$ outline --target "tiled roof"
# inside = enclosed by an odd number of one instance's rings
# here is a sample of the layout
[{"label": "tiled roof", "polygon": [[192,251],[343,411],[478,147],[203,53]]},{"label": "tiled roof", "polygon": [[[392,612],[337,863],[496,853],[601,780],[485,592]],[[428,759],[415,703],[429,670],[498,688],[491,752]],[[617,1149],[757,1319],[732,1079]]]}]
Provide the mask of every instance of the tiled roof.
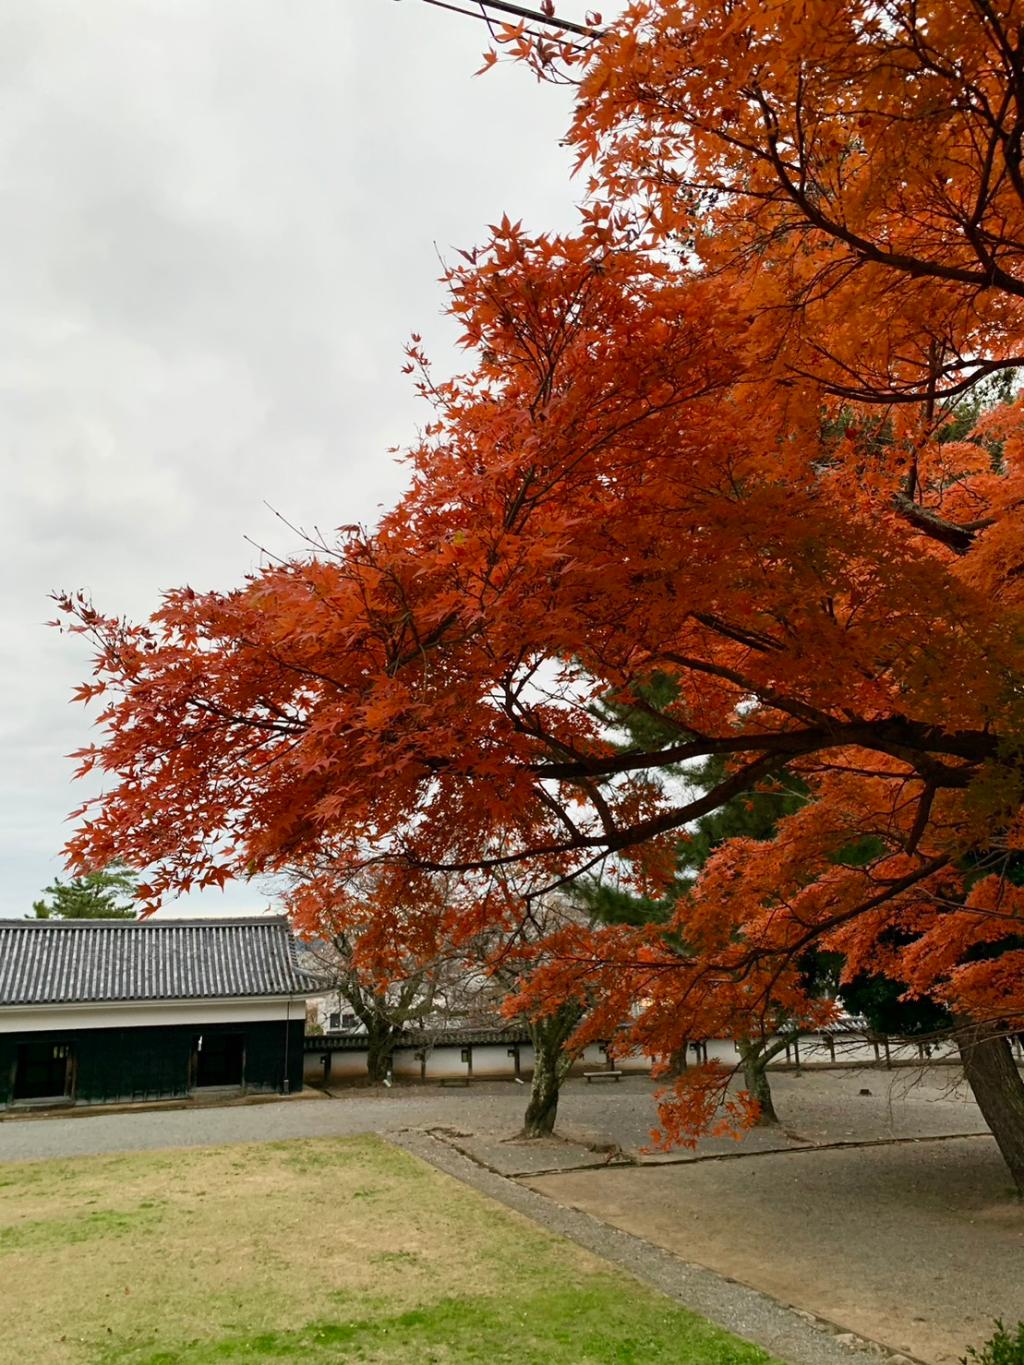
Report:
[{"label": "tiled roof", "polygon": [[0,921],[0,1006],[303,995],[317,989],[316,981],[297,966],[294,941],[285,917],[253,917],[244,919],[50,920]]},{"label": "tiled roof", "polygon": [[[521,1044],[530,1042],[530,1035],[524,1027],[510,1027],[501,1029],[477,1029],[467,1028],[411,1030],[402,1031],[397,1037],[396,1046],[400,1048],[426,1048],[449,1046]],[[368,1043],[366,1032],[337,1032],[316,1035],[307,1033],[305,1040],[305,1050],[311,1052],[322,1051],[364,1051]]]}]

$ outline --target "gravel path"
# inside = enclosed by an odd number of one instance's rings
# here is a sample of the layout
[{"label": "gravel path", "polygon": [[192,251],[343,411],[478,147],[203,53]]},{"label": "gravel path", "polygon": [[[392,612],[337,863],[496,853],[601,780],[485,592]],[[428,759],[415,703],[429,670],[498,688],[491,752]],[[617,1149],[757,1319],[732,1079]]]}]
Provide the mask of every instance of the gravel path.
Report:
[{"label": "gravel path", "polygon": [[[351,1136],[370,1132],[387,1133],[406,1128],[453,1122],[452,1093],[396,1090],[382,1096],[357,1094],[342,1101],[311,1092],[280,1101],[111,1113],[81,1112],[72,1117],[19,1119],[0,1122],[0,1162],[230,1143],[270,1141],[308,1137]],[[459,1121],[493,1121],[491,1097],[473,1094],[458,1115]]]},{"label": "gravel path", "polygon": [[[283,1101],[112,1113],[79,1111],[72,1117],[9,1118],[0,1123],[0,1162],[128,1150],[396,1131],[406,1128],[452,1127],[489,1143],[512,1136],[520,1128],[526,1100],[525,1087],[495,1081],[462,1088],[399,1086],[387,1091],[345,1088],[329,1099],[312,1090]],[[702,1142],[694,1155],[791,1148],[797,1145],[984,1131],[985,1126],[973,1104],[955,1086],[956,1075],[943,1067],[920,1077],[919,1073],[860,1071],[777,1073],[772,1082],[784,1128],[750,1134],[740,1148],[729,1138]],[[559,1132],[586,1143],[614,1144],[635,1155],[646,1143],[657,1122],[652,1081],[639,1075],[610,1086],[592,1086],[577,1078],[565,1085],[559,1111]],[[688,1154],[677,1150],[670,1159],[677,1160]]]}]

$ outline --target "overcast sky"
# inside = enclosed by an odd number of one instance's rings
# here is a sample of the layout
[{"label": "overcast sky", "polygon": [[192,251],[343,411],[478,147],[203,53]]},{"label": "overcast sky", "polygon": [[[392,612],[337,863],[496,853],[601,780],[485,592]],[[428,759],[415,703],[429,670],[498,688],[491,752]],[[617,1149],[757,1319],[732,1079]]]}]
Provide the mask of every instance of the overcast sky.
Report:
[{"label": "overcast sky", "polygon": [[[454,363],[435,250],[478,243],[504,210],[536,227],[569,228],[576,222],[568,153],[558,145],[571,109],[567,90],[537,85],[523,68],[505,67],[473,80],[486,37],[484,26],[412,0],[7,0],[0,9],[0,178],[0,446],[3,476],[0,510],[7,567],[0,581],[4,649],[0,664],[0,915],[21,916],[61,868],[67,814],[85,794],[64,755],[91,739],[90,716],[68,696],[88,672],[88,647],[46,629],[52,588],[87,588],[103,611],[144,617],[171,585],[230,588],[259,560],[245,536],[287,554],[296,544],[264,504],[296,523],[329,526],[371,519],[400,492],[404,475],[386,448],[409,442],[426,414],[400,372],[403,342],[415,329],[441,368]],[[254,909],[267,900],[255,887],[178,902],[176,911]],[[559,12],[581,19],[584,3],[564,0]]]}]

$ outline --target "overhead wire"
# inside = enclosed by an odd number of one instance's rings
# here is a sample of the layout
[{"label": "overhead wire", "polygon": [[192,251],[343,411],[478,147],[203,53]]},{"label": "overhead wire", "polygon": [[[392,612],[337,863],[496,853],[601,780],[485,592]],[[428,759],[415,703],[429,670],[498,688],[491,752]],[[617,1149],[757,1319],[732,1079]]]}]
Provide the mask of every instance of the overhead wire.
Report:
[{"label": "overhead wire", "polygon": [[602,36],[604,30],[594,26],[587,26],[515,4],[508,0],[477,0],[479,12],[463,8],[446,0],[422,0],[427,4],[471,17],[480,19],[489,24],[494,23],[494,17],[489,11],[509,15],[562,32],[570,32],[589,39]]}]

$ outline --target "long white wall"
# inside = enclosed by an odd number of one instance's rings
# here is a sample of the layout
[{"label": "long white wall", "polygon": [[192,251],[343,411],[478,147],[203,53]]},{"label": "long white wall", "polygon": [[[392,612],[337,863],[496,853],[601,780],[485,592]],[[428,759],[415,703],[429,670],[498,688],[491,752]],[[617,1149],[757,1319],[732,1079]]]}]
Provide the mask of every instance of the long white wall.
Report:
[{"label": "long white wall", "polygon": [[[914,1042],[872,1042],[861,1034],[834,1035],[830,1046],[827,1035],[807,1034],[778,1054],[768,1066],[773,1069],[800,1064],[820,1066],[908,1064],[940,1061],[956,1058],[956,1046],[949,1040],[921,1045]],[[476,1078],[511,1079],[516,1072],[511,1044],[480,1044],[472,1046],[472,1065],[462,1058],[463,1045],[440,1043],[428,1049],[424,1062],[415,1048],[398,1048],[393,1057],[393,1074],[396,1079],[434,1081],[471,1075]],[[365,1050],[320,1052],[314,1048],[305,1053],[305,1078],[310,1084],[322,1083],[324,1076],[323,1055],[330,1055],[330,1080],[357,1081],[366,1076],[367,1055]],[[689,1055],[693,1065],[703,1060],[716,1061],[731,1069],[739,1064],[740,1056],[733,1040],[709,1040],[698,1049],[691,1047]],[[603,1047],[591,1044],[573,1067],[575,1074],[608,1066]],[[615,1069],[632,1073],[649,1071],[652,1062],[641,1053],[615,1057]],[[528,1078],[533,1070],[534,1054],[530,1043],[519,1044],[519,1073]]]},{"label": "long white wall", "polygon": [[[512,1079],[516,1072],[512,1043],[476,1044],[472,1046],[472,1064],[462,1059],[463,1044],[439,1044],[426,1050],[426,1059],[421,1059],[418,1048],[398,1048],[393,1056],[393,1074],[396,1079],[436,1081],[471,1076],[480,1079]],[[367,1054],[365,1050],[318,1051],[314,1048],[305,1052],[305,1080],[312,1084],[322,1083],[324,1078],[323,1055],[330,1055],[330,1080],[357,1081],[366,1076]],[[608,1065],[603,1047],[591,1044],[572,1068],[577,1075],[588,1070],[600,1070]],[[640,1054],[616,1058],[616,1069],[632,1072],[644,1072],[650,1069],[650,1060]],[[526,1079],[533,1073],[534,1057],[532,1045],[525,1043],[519,1045],[520,1074]]]},{"label": "long white wall", "polygon": [[305,998],[272,997],[194,1001],[118,1002],[81,1005],[59,1005],[0,1008],[0,1033],[13,1033],[114,1028],[151,1027],[167,1025],[299,1020],[305,1018]]}]

